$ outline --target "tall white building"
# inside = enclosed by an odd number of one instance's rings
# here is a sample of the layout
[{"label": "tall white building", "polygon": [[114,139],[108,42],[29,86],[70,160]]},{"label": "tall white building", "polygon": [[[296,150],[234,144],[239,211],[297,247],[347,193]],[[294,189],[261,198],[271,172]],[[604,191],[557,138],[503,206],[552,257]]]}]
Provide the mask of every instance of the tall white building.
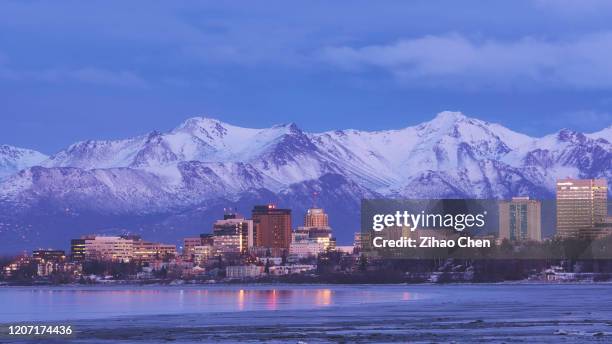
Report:
[{"label": "tall white building", "polygon": [[238,214],[233,213],[231,214],[225,214],[223,220],[217,220],[213,225],[213,245],[218,254],[229,254],[233,253],[242,254],[247,253],[249,248],[254,247],[254,231],[253,220],[246,219],[242,216]]},{"label": "tall white building", "polygon": [[307,211],[304,222],[304,226],[297,228],[292,234],[292,241],[289,250],[290,255],[301,258],[316,256],[327,251],[335,248],[335,239],[332,235],[332,230],[328,223],[328,215],[320,208],[312,208]]}]

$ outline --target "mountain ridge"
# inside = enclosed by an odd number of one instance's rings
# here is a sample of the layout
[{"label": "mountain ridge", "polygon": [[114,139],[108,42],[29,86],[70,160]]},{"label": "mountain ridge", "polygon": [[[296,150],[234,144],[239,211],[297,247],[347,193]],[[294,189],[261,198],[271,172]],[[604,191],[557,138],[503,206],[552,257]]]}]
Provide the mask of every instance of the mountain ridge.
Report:
[{"label": "mountain ridge", "polygon": [[[554,180],[568,176],[583,178],[612,178],[612,148],[609,128],[593,133],[585,134],[567,129],[538,138],[515,132],[500,125],[465,116],[461,113],[446,111],[427,122],[399,129],[368,132],[350,129],[312,133],[304,132],[293,123],[259,129],[243,128],[205,117],[191,117],[172,130],[147,134],[121,140],[89,140],[75,143],[34,166],[24,168],[0,182],[0,238],[16,233],[35,244],[49,237],[49,231],[74,235],[128,223],[127,229],[165,238],[167,229],[181,223],[184,228],[173,234],[183,235],[209,231],[212,220],[221,216],[212,212],[226,205],[240,207],[247,214],[252,203],[274,201],[294,208],[295,220],[312,204],[312,192],[320,194],[318,202],[330,212],[330,218],[341,240],[347,242],[358,227],[359,199],[370,197],[441,198],[506,198],[514,196],[554,197]],[[45,218],[61,224],[50,230],[44,226]],[[114,219],[89,224],[84,214],[94,218]],[[133,218],[145,219],[134,224]]]}]

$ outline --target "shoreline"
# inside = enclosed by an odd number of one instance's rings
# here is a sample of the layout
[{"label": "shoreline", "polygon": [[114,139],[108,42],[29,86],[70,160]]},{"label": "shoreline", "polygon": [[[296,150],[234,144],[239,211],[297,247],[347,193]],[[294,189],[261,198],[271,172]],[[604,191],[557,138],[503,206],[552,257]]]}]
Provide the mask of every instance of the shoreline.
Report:
[{"label": "shoreline", "polygon": [[283,281],[273,282],[233,282],[229,281],[210,283],[202,283],[187,281],[183,283],[134,283],[126,281],[81,284],[77,283],[63,284],[6,284],[0,285],[0,290],[4,288],[26,288],[31,287],[36,288],[41,287],[45,288],[56,287],[80,287],[84,288],[93,287],[162,287],[172,288],[199,286],[205,287],[226,286],[454,286],[483,286],[506,285],[612,285],[612,281],[536,281],[523,280],[519,281],[481,282],[444,282],[440,283],[432,282],[413,283],[409,282],[395,283],[347,283],[315,282],[295,283]]}]

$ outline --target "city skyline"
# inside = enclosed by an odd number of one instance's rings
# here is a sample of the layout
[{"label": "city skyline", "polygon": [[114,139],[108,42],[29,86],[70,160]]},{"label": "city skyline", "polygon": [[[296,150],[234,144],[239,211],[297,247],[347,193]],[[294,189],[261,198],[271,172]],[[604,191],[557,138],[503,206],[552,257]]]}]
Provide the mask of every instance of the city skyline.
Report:
[{"label": "city skyline", "polygon": [[[193,246],[204,245],[219,246],[228,253],[246,254],[251,248],[260,247],[266,249],[280,249],[275,254],[279,253],[283,250],[289,252],[292,244],[310,238],[316,243],[323,243],[316,238],[326,238],[324,250],[336,247],[328,216],[324,209],[315,205],[304,212],[303,224],[294,226],[291,222],[292,209],[278,208],[276,204],[270,203],[263,205],[253,205],[251,218],[246,218],[231,207],[223,209],[223,219],[216,220],[210,230],[199,233],[199,237],[180,238],[185,243],[181,248],[183,254],[189,253]],[[555,237],[564,238],[572,237],[594,239],[612,233],[611,218],[608,213],[608,204],[607,181],[603,179],[558,179],[557,183],[556,202],[556,221],[554,234],[546,239]],[[523,196],[518,196],[511,199],[498,201],[498,223],[497,232],[483,234],[496,236],[500,240],[507,239],[511,241],[542,241],[542,201]],[[126,232],[118,232],[113,235],[86,234],[79,239],[72,239],[71,250],[81,250],[86,239],[90,237],[100,236],[115,239],[141,240],[140,236]],[[214,244],[214,237],[222,240],[221,244]],[[148,244],[163,245],[159,243],[143,242]],[[399,227],[395,229],[406,230]]]}]

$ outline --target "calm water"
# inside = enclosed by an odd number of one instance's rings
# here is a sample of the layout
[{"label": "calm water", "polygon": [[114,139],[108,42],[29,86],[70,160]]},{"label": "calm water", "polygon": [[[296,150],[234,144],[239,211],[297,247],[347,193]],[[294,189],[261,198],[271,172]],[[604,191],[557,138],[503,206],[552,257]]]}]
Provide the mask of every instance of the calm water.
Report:
[{"label": "calm water", "polygon": [[48,321],[105,318],[119,316],[150,315],[198,313],[307,309],[323,307],[353,305],[358,304],[414,300],[421,296],[404,288],[391,287],[381,288],[350,286],[320,287],[316,286],[154,286],[141,287],[125,286],[80,287],[10,287],[0,288],[0,304],[4,308],[0,315],[0,323],[20,321]]}]

